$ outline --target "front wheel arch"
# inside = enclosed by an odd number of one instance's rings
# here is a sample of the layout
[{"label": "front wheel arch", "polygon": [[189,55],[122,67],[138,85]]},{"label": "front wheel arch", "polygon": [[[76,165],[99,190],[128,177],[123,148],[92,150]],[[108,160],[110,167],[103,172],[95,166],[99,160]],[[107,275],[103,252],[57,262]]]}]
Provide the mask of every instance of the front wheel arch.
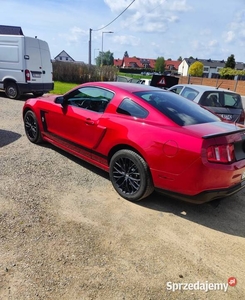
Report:
[{"label": "front wheel arch", "polygon": [[29,109],[24,112],[24,116],[23,116],[25,132],[28,139],[33,143],[37,144],[42,142],[43,140],[42,138],[40,129],[37,118],[34,112],[30,109]]}]

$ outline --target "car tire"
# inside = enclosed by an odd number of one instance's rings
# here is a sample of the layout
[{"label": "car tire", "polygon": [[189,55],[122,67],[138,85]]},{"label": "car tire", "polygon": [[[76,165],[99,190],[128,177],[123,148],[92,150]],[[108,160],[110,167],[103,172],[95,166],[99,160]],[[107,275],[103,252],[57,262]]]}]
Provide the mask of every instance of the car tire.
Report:
[{"label": "car tire", "polygon": [[18,88],[16,84],[17,83],[11,82],[9,83],[7,83],[5,89],[5,93],[8,98],[13,99],[19,99],[20,95]]},{"label": "car tire", "polygon": [[120,196],[128,200],[133,201],[138,201],[148,196],[153,192],[154,188],[151,175],[147,164],[143,158],[138,154],[131,150],[126,149],[120,150],[114,154],[112,158],[111,158],[109,170],[110,179],[115,189]]},{"label": "car tire", "polygon": [[25,132],[28,139],[33,143],[37,144],[42,142],[42,139],[40,130],[36,116],[33,111],[29,110],[25,113],[24,118],[24,122]]}]

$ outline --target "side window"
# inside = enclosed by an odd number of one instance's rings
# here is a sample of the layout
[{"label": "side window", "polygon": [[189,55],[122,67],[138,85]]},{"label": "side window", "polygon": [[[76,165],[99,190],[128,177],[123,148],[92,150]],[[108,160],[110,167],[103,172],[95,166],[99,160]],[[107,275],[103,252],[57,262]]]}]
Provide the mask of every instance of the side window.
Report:
[{"label": "side window", "polygon": [[117,113],[122,114],[139,118],[146,118],[148,115],[148,111],[141,106],[139,105],[135,102],[128,98],[125,98],[121,103],[117,109]]},{"label": "side window", "polygon": [[228,93],[224,92],[224,106],[228,107],[241,108],[242,108],[242,103],[241,98],[239,94],[232,93]]},{"label": "side window", "polygon": [[191,88],[187,87],[185,87],[181,94],[184,97],[190,100],[194,100],[198,94],[199,93],[195,90]]},{"label": "side window", "polygon": [[200,104],[204,106],[215,107],[221,107],[222,105],[221,99],[220,95],[221,96],[219,92],[205,92],[200,101]]},{"label": "side window", "polygon": [[96,112],[100,112],[100,113],[104,112],[107,106],[110,101],[114,96],[114,95],[115,94],[110,91],[101,88],[91,87],[83,87],[77,89],[73,91],[68,95],[66,97],[67,103],[68,101],[68,105],[73,106],[79,107],[85,109],[91,110]]},{"label": "side window", "polygon": [[179,94],[181,91],[183,87],[184,86],[178,86],[170,90],[173,92],[177,94]]}]

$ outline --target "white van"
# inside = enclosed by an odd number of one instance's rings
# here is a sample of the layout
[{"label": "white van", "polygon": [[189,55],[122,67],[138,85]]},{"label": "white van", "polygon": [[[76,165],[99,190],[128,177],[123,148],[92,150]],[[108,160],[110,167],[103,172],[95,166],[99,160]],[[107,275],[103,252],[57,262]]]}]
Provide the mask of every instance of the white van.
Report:
[{"label": "white van", "polygon": [[26,93],[33,93],[34,96],[40,96],[54,88],[51,57],[48,44],[44,41],[36,38],[28,37],[24,36],[21,29],[19,34],[14,30],[18,27],[4,26],[0,25],[0,89],[4,90],[8,98],[17,99],[22,95]]}]

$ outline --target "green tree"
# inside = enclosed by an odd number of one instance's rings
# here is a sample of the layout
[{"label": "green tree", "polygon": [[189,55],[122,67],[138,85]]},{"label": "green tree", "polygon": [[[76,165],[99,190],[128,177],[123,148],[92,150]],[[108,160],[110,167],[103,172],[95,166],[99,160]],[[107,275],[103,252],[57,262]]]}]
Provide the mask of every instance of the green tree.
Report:
[{"label": "green tree", "polygon": [[124,57],[129,57],[127,50],[126,52],[125,50]]},{"label": "green tree", "polygon": [[228,68],[235,69],[236,64],[234,55],[232,53],[227,59],[225,66],[225,68]]},{"label": "green tree", "polygon": [[109,52],[111,51],[103,52],[103,54],[100,50],[99,54],[100,55],[96,57],[96,65],[99,66],[105,65],[112,66],[114,65],[114,58],[113,53]]},{"label": "green tree", "polygon": [[158,57],[156,60],[155,67],[155,71],[161,73],[163,73],[165,70],[165,61],[164,57]]},{"label": "green tree", "polygon": [[201,62],[197,61],[195,62],[190,66],[189,71],[189,75],[193,76],[200,77],[203,75],[203,70],[204,66]]},{"label": "green tree", "polygon": [[183,60],[181,56],[179,56],[178,61],[182,61]]},{"label": "green tree", "polygon": [[228,79],[234,79],[234,76],[245,76],[245,70],[237,70],[230,68],[223,68],[219,70],[219,75],[220,73],[221,78]]}]

